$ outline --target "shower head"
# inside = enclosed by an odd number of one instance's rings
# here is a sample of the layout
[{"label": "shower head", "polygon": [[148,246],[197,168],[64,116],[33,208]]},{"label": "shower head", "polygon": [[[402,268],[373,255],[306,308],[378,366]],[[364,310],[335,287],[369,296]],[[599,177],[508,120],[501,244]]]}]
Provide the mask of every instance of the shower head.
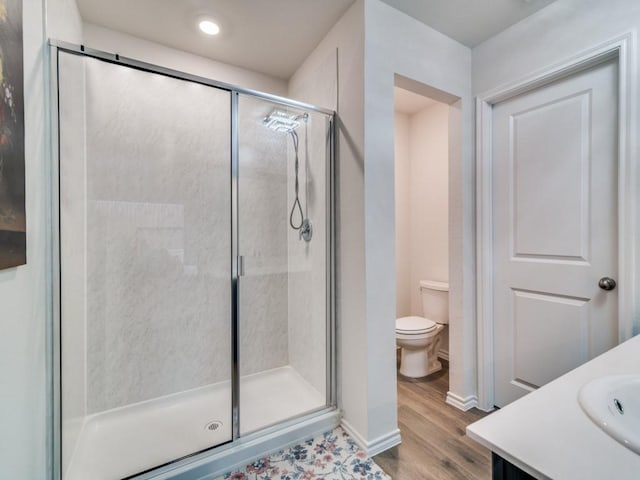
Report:
[{"label": "shower head", "polygon": [[308,117],[307,113],[300,115],[292,115],[280,110],[275,110],[263,119],[263,124],[270,129],[274,131],[288,133],[295,131],[300,125],[302,121],[306,121]]}]

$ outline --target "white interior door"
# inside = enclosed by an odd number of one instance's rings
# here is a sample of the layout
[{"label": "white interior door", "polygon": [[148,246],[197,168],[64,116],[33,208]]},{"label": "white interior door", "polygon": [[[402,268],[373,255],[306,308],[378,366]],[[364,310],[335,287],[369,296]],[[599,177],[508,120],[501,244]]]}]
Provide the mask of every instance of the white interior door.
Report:
[{"label": "white interior door", "polygon": [[539,387],[616,345],[618,340],[617,289],[605,290],[612,285],[598,285],[603,276],[617,280],[618,251],[617,246],[618,217],[617,210],[618,175],[617,128],[617,61],[608,61],[494,105],[492,116],[493,170],[494,350],[495,405],[502,406]]}]

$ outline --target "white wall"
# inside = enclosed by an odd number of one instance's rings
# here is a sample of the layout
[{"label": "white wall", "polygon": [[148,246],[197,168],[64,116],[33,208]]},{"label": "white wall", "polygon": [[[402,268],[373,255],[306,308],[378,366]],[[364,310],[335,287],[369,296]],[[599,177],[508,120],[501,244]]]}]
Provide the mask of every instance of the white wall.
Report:
[{"label": "white wall", "polygon": [[47,189],[46,164],[48,148],[46,137],[44,63],[44,30],[43,3],[38,1],[23,2],[24,91],[25,107],[26,204],[27,226],[27,265],[0,271],[0,303],[2,309],[0,323],[0,479],[42,480],[48,477],[48,433],[49,411],[47,357],[48,314],[47,277],[47,218],[48,206],[45,193]]},{"label": "white wall", "polygon": [[432,280],[449,282],[448,215],[448,124],[449,108],[447,104],[438,103],[410,116],[410,206],[410,271],[411,315],[423,315],[422,300],[419,285],[420,280]]},{"label": "white wall", "polygon": [[282,80],[263,74],[209,59],[155,43],[133,36],[112,30],[90,23],[83,23],[84,44],[88,47],[103,51],[117,53],[122,56],[196,75],[241,87],[282,96],[287,94],[287,83]]},{"label": "white wall", "polygon": [[[364,305],[365,291],[364,264],[364,159],[363,155],[364,135],[363,75],[364,71],[364,0],[358,0],[342,17],[292,77],[289,86],[289,96],[295,99],[337,110],[337,146],[338,156],[336,164],[338,214],[336,219],[337,229],[337,289],[339,396],[339,406],[344,412],[344,424],[365,448],[369,442],[368,429],[369,418],[373,413],[368,388],[368,364],[367,319]],[[395,398],[391,425],[395,428]],[[389,387],[395,393],[395,383]]]},{"label": "white wall", "polygon": [[47,16],[46,20],[47,24],[47,37],[51,39],[60,40],[81,45],[83,38],[83,23],[75,0],[47,0]]},{"label": "white wall", "polygon": [[627,32],[632,31],[637,35],[640,24],[640,3],[634,0],[612,0],[605,2],[597,0],[558,0],[540,11],[481,44],[473,49],[473,89],[475,94],[479,94],[530,75],[534,72],[552,65]]},{"label": "white wall", "polygon": [[365,119],[365,207],[367,358],[369,411],[367,437],[373,440],[390,434],[396,424],[395,357],[394,323],[396,298],[394,216],[393,116],[394,110],[394,73],[439,90],[453,104],[458,97],[462,101],[452,109],[451,117],[460,125],[452,130],[451,141],[458,139],[463,149],[450,151],[450,270],[450,333],[450,383],[449,402],[465,407],[475,402],[476,367],[474,297],[474,223],[472,141],[473,102],[471,95],[471,53],[469,49],[406,15],[377,0],[365,2]]},{"label": "white wall", "polygon": [[[450,190],[452,255],[460,260],[451,266],[456,274],[452,289],[452,321],[456,319],[454,352],[459,360],[451,363],[451,388],[455,398],[464,400],[475,395],[475,336],[473,312],[473,225],[472,181],[471,142],[472,137],[471,58],[469,49],[377,0],[359,1],[353,5],[293,77],[290,82],[290,97],[324,106],[337,105],[338,115],[338,294],[340,405],[345,414],[344,423],[359,443],[373,454],[398,442],[394,317],[396,313],[396,289],[394,221],[394,122],[393,90],[396,73],[438,89],[450,103],[463,99],[450,113],[451,137],[463,146],[450,148],[451,170],[459,183]],[[335,84],[336,46],[338,59],[337,91],[329,88]]]},{"label": "white wall", "polygon": [[395,165],[394,169],[395,203],[396,281],[397,285],[396,294],[396,317],[412,316],[411,301],[411,282],[410,221],[411,213],[410,192],[411,170],[410,143],[410,116],[396,111],[395,115],[394,152]]},{"label": "white wall", "polygon": [[448,165],[449,143],[448,139],[449,109],[447,104],[437,103],[410,116],[395,112],[395,168],[397,301],[398,316],[409,315],[424,315],[419,285],[420,280],[449,281],[448,220]]}]

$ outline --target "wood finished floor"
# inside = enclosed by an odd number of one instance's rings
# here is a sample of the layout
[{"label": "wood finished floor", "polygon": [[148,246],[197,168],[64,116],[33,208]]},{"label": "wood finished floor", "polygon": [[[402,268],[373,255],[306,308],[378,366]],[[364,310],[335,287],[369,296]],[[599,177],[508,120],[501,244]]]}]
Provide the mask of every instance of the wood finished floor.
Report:
[{"label": "wood finished floor", "polygon": [[443,361],[443,370],[423,379],[409,379],[398,375],[398,418],[402,439],[402,444],[374,457],[375,462],[394,480],[491,480],[491,452],[465,436],[465,426],[485,416],[484,412],[475,409],[463,412],[445,403],[446,393],[448,389],[448,370]]}]

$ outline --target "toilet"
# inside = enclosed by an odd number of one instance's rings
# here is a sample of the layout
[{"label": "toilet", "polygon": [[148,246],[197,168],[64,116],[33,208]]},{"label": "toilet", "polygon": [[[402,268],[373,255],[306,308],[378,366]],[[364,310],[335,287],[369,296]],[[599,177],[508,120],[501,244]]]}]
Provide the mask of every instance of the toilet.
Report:
[{"label": "toilet", "polygon": [[424,316],[409,316],[396,319],[396,344],[401,350],[400,374],[407,377],[414,378],[423,377],[439,371],[442,367],[437,357],[438,352],[440,348],[442,332],[449,319],[448,299],[449,283],[433,281],[420,281],[420,289]]}]

